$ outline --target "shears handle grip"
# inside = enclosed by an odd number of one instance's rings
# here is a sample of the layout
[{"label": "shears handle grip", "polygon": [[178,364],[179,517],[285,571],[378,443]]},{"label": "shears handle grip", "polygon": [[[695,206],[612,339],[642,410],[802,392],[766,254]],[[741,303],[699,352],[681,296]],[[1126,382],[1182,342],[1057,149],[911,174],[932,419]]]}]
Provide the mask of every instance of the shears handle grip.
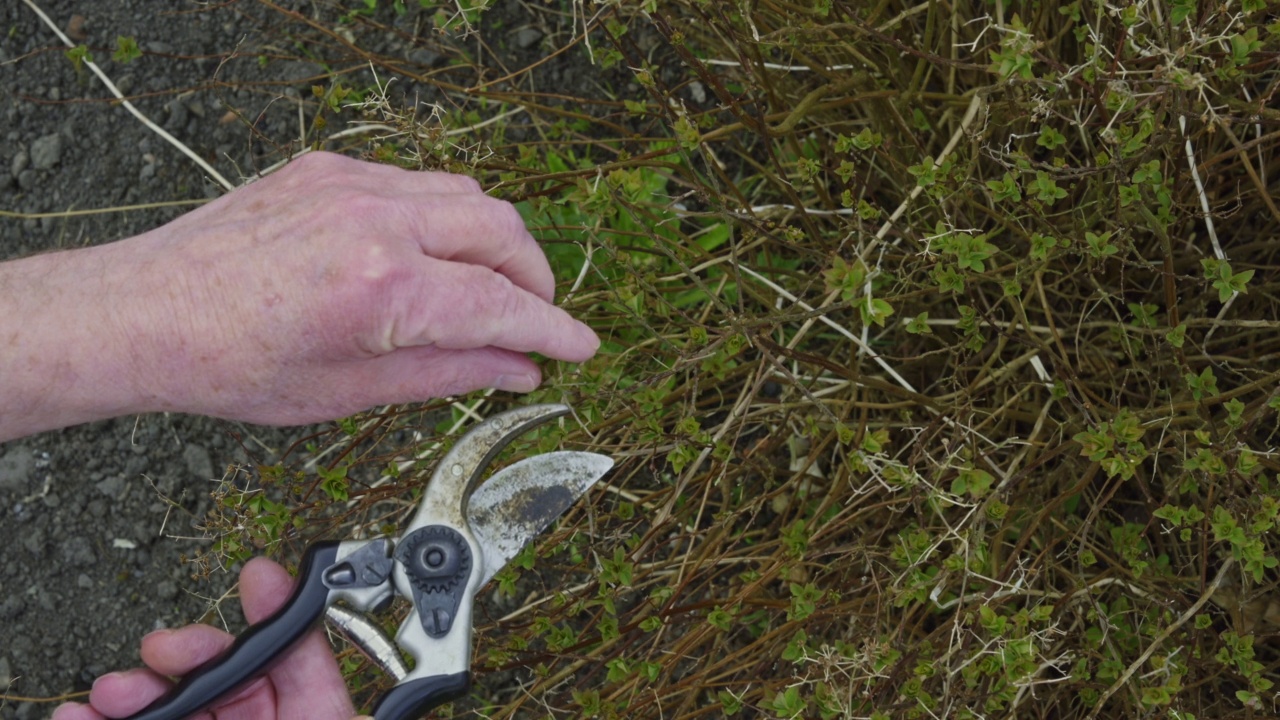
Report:
[{"label": "shears handle grip", "polygon": [[374,710],[373,716],[375,720],[417,720],[422,717],[431,709],[464,695],[470,687],[470,672],[464,672],[448,675],[440,675],[406,681],[395,686],[380,698]]},{"label": "shears handle grip", "polygon": [[311,545],[301,560],[297,583],[292,595],[277,612],[265,620],[252,626],[235,640],[231,647],[184,677],[177,685],[142,711],[126,720],[182,720],[203,710],[264,674],[298,642],[302,639],[321,617],[328,602],[329,591],[320,574],[336,562],[339,542],[322,542]]}]

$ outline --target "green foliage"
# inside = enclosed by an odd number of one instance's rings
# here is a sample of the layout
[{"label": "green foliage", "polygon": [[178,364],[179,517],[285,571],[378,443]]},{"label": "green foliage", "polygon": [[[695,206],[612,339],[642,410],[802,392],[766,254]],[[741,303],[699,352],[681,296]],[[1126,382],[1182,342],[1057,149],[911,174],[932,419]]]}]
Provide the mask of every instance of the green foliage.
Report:
[{"label": "green foliage", "polygon": [[808,710],[808,703],[800,694],[798,686],[793,685],[777,693],[770,705],[777,718],[784,718],[788,719],[801,717]]},{"label": "green foliage", "polygon": [[[1232,609],[1275,583],[1277,483],[1273,459],[1280,395],[1274,362],[1275,277],[1265,171],[1280,139],[1267,134],[1268,54],[1276,37],[1256,0],[1229,5],[1059,2],[1038,6],[712,2],[708,0],[578,3],[518,20],[545,32],[533,55],[513,47],[514,17],[500,6],[347,1],[316,6],[316,27],[294,23],[272,48],[336,70],[301,104],[305,117],[344,118],[306,138],[411,169],[463,172],[517,207],[556,278],[556,303],[602,335],[600,354],[582,364],[540,360],[544,385],[527,397],[471,396],[345,418],[301,451],[344,479],[281,468],[219,490],[219,563],[262,551],[292,554],[311,537],[396,530],[390,498],[415,498],[454,427],[513,403],[568,402],[575,414],[508,455],[564,449],[605,451],[618,462],[610,478],[496,577],[501,611],[478,613],[477,671],[497,683],[519,667],[520,688],[489,686],[458,702],[452,716],[519,717],[538,707],[582,717],[766,716],[815,718],[1142,717],[1222,717],[1264,712],[1275,673],[1238,638]],[[390,55],[357,51],[394,29],[400,42],[437,45],[445,64],[410,78]],[[394,87],[434,88],[438,112],[380,103],[366,67]],[[1188,622],[1169,630],[1229,557],[1237,572]],[[392,126],[376,140],[326,134],[347,121]]]},{"label": "green foliage", "polygon": [[1041,202],[1051,205],[1058,200],[1066,197],[1067,193],[1065,189],[1058,187],[1056,181],[1047,173],[1043,171],[1036,171],[1036,178],[1034,182],[1035,198]]},{"label": "green foliage", "polygon": [[1004,201],[1016,202],[1020,201],[1022,197],[1020,189],[1016,179],[1011,173],[1006,172],[1001,180],[997,180],[987,181],[986,186],[992,190],[994,198],[997,202]]},{"label": "green foliage", "polygon": [[1034,80],[1032,53],[1036,45],[1035,40],[1015,14],[1008,28],[1001,28],[1003,35],[1000,41],[1000,50],[991,50],[990,55],[992,62],[991,69],[1003,80],[1008,80],[1016,77],[1022,80]]},{"label": "green foliage", "polygon": [[137,58],[141,57],[142,53],[135,39],[131,37],[121,36],[117,38],[117,48],[112,56],[115,61],[124,64],[131,62]]},{"label": "green foliage", "polygon": [[321,479],[320,489],[332,500],[336,502],[344,502],[350,499],[349,486],[347,477],[348,465],[340,465],[331,469],[317,467],[317,473]]},{"label": "green foliage", "polygon": [[1193,398],[1198,401],[1206,397],[1212,397],[1218,394],[1217,380],[1212,367],[1206,366],[1199,374],[1189,373],[1184,376],[1187,386],[1191,390]]},{"label": "green foliage", "polygon": [[87,47],[82,44],[64,51],[65,57],[71,61],[77,72],[81,71],[84,62],[93,62],[93,58]]},{"label": "green foliage", "polygon": [[1087,250],[1089,255],[1095,259],[1103,259],[1119,253],[1119,248],[1111,240],[1112,233],[1109,231],[1097,234],[1086,230],[1085,237]]},{"label": "green foliage", "polygon": [[961,471],[951,485],[951,492],[956,495],[963,495],[967,494],[974,499],[980,499],[984,497],[994,482],[994,477],[984,470],[971,467]]},{"label": "green foliage", "polygon": [[1081,445],[1080,454],[1093,461],[1100,462],[1109,476],[1127,480],[1133,477],[1136,468],[1148,455],[1146,448],[1140,441],[1146,432],[1136,416],[1127,409],[1121,409],[1113,420],[1096,428],[1079,432],[1072,438]]},{"label": "green foliage", "polygon": [[1235,273],[1230,263],[1224,260],[1206,259],[1201,261],[1206,280],[1210,281],[1213,287],[1218,290],[1219,302],[1226,302],[1234,293],[1247,293],[1247,283],[1253,278],[1255,271],[1251,269]]}]

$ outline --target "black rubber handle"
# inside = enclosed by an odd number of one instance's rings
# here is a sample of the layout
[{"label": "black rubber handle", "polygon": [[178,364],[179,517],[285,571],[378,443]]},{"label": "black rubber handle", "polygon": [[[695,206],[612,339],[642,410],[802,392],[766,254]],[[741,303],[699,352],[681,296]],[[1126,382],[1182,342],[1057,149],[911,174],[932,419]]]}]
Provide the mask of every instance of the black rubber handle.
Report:
[{"label": "black rubber handle", "polygon": [[380,699],[373,712],[374,720],[418,720],[431,709],[464,695],[468,690],[470,683],[470,673],[465,671],[457,674],[436,676],[409,681],[394,687]]},{"label": "black rubber handle", "polygon": [[302,558],[297,584],[291,597],[275,614],[250,628],[236,639],[230,648],[184,677],[171,691],[128,720],[182,720],[205,709],[220,699],[238,690],[250,681],[264,674],[311,629],[324,612],[329,591],[320,577],[323,570],[336,562],[338,542],[324,542],[311,545]]}]

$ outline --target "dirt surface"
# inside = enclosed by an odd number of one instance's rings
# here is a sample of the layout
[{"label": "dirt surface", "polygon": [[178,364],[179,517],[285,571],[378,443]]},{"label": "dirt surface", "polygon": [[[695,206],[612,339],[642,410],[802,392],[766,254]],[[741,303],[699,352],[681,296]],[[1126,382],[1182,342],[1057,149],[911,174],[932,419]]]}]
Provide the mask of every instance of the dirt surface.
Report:
[{"label": "dirt surface", "polygon": [[[47,717],[54,704],[13,698],[46,698],[83,690],[101,673],[137,664],[136,643],[146,632],[199,619],[230,586],[233,572],[198,579],[185,561],[206,544],[196,526],[211,504],[210,492],[229,465],[274,459],[303,432],[262,429],[193,417],[150,416],[125,418],[38,435],[0,445],[0,617],[7,634],[0,646],[0,691],[7,686],[9,698],[0,703],[0,720]],[[288,24],[281,14],[254,2],[213,3],[211,8],[169,0],[37,0],[53,22],[90,48],[93,57],[142,111],[235,181],[280,158],[280,151],[299,136],[296,99],[325,71],[318,63],[282,58]],[[65,57],[60,41],[22,0],[5,0],[0,7],[0,209],[35,214],[216,197],[222,191],[193,164],[110,99],[102,83]],[[185,210],[182,206],[72,217],[0,219],[0,259],[109,242],[160,226]],[[418,35],[421,17],[389,18],[402,32],[384,34],[377,49],[426,68],[440,64],[444,51]],[[512,48],[532,52],[542,32],[513,17],[502,32]],[[135,37],[145,55],[124,65],[111,59],[117,36]],[[404,94],[424,91],[406,83],[397,91]],[[496,15],[523,13],[515,4]],[[354,70],[349,83],[369,82]],[[294,3],[302,11],[313,9],[313,3]]]},{"label": "dirt surface", "polygon": [[[136,642],[145,632],[198,618],[229,585],[230,574],[196,582],[182,560],[202,545],[192,525],[208,507],[211,478],[220,477],[225,465],[245,459],[227,424],[186,417],[126,418],[40,435],[0,445],[0,543],[5,549],[0,566],[0,620],[9,631],[0,653],[0,685],[16,696],[48,697],[85,689],[98,674],[137,664]],[[192,165],[123,110],[100,101],[107,93],[98,81],[76,71],[34,12],[20,2],[6,2],[0,10],[4,32],[0,55],[0,208],[31,214],[203,197],[217,192]],[[40,2],[41,8],[64,29],[76,13],[84,16],[85,39],[108,72],[130,93],[157,93],[200,84],[216,68],[217,59],[144,57],[124,68],[110,61],[109,45],[117,35],[135,36],[144,50],[166,54],[207,55],[235,45],[244,31],[239,24],[197,16],[189,23],[164,22],[157,11],[169,2]],[[0,257],[110,242],[161,225],[181,211],[169,209],[62,219],[0,220]],[[215,98],[208,92],[192,95],[181,111],[170,96],[138,99],[141,109],[205,155],[236,142],[235,129],[219,126]],[[0,709],[0,719],[46,717],[54,705],[8,701]],[[224,173],[234,172],[229,161],[218,163]]]}]

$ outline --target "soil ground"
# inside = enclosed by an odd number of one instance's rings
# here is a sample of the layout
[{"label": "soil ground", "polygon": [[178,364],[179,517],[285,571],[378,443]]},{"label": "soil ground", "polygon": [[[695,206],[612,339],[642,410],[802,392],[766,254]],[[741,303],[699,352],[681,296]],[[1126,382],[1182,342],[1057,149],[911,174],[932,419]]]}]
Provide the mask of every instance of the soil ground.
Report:
[{"label": "soil ground", "polygon": [[[232,571],[199,578],[187,561],[205,544],[197,522],[211,505],[210,492],[227,467],[250,460],[270,462],[305,432],[257,428],[193,417],[147,416],[124,418],[38,435],[0,445],[0,616],[6,639],[0,643],[0,690],[9,694],[0,704],[0,720],[46,717],[55,704],[36,700],[84,690],[101,673],[137,664],[136,642],[147,632],[204,617],[232,584]],[[253,2],[217,3],[210,7],[168,0],[38,0],[38,4],[60,28],[75,30],[102,67],[143,112],[206,158],[225,176],[236,180],[277,159],[274,147],[298,136],[296,106],[288,100],[306,92],[324,69],[313,63],[275,59],[284,21],[280,14]],[[216,197],[221,191],[188,160],[116,104],[99,81],[65,57],[60,41],[22,0],[0,1],[0,209],[35,214]],[[155,228],[183,212],[182,206],[82,216],[0,221],[0,259],[109,242]],[[428,43],[404,43],[387,36],[381,51],[396,52],[428,65],[440,58]],[[145,55],[125,65],[110,59],[118,36],[135,37]],[[534,35],[514,17],[503,34],[524,30],[510,45],[527,48]],[[500,18],[523,11],[512,3],[493,12]],[[229,111],[257,119],[254,133]]]}]

